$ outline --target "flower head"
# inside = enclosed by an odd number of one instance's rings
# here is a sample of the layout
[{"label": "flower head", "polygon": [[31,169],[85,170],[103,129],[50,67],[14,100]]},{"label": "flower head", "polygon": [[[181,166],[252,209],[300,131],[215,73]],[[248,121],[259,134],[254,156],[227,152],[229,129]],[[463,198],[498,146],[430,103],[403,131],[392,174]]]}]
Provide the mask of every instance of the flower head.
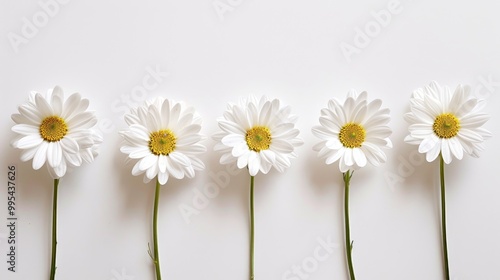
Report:
[{"label": "flower head", "polygon": [[196,170],[203,170],[204,164],[195,156],[206,151],[205,147],[199,143],[203,139],[199,133],[201,126],[201,119],[192,107],[188,106],[184,103],[159,97],[153,100],[148,100],[142,106],[132,109],[130,113],[125,115],[125,121],[129,125],[128,130],[120,132],[126,142],[120,149],[123,153],[128,154],[129,158],[138,160],[132,171],[133,176],[144,174],[144,182],[148,182],[157,176],[159,183],[163,185],[167,182],[170,176],[179,179],[186,177],[193,178]]},{"label": "flower head", "polygon": [[368,103],[366,91],[358,94],[352,89],[343,103],[335,99],[328,101],[328,107],[321,110],[321,115],[319,119],[321,125],[317,126],[312,129],[313,134],[323,140],[312,148],[318,152],[319,156],[326,159],[326,163],[330,164],[339,160],[339,168],[341,172],[346,172],[351,169],[354,170],[364,166],[369,162],[376,166],[386,161],[386,156],[381,148],[391,148],[392,144],[389,138],[391,131],[387,124],[390,120],[389,109],[381,109],[382,101],[377,99]]},{"label": "flower head", "polygon": [[31,92],[28,102],[18,107],[19,114],[13,114],[12,118],[16,124],[11,128],[18,135],[12,143],[13,147],[23,150],[21,154],[21,161],[27,161],[33,159],[32,165],[35,170],[39,169],[47,162],[47,167],[50,174],[54,179],[64,176],[68,167],[76,167],[81,165],[83,161],[91,163],[97,155],[97,147],[102,141],[102,137],[91,128],[98,122],[93,111],[87,111],[90,101],[83,99],[79,93],[74,93],[65,100],[62,89],[57,86],[45,94]]},{"label": "flower head", "polygon": [[426,159],[430,162],[436,159],[440,153],[445,163],[449,164],[454,156],[459,160],[463,159],[464,150],[467,154],[477,157],[484,148],[483,141],[491,136],[489,132],[481,126],[489,119],[488,115],[480,112],[485,103],[470,95],[470,87],[459,85],[453,93],[448,86],[442,87],[436,82],[432,82],[429,86],[415,90],[410,101],[410,112],[405,115],[406,121],[410,124],[409,129],[410,134],[404,140],[410,144],[419,145],[418,152],[426,154]]},{"label": "flower head", "polygon": [[264,96],[259,99],[251,95],[250,97],[243,99],[237,104],[229,104],[222,118],[218,118],[218,124],[222,131],[214,135],[214,139],[219,142],[215,145],[215,150],[223,153],[219,163],[223,164],[236,163],[239,169],[247,167],[251,176],[255,176],[259,171],[265,174],[269,172],[272,166],[280,172],[291,166],[290,159],[296,157],[295,148],[303,144],[302,140],[298,138],[299,130],[295,128],[296,117],[290,114],[290,107],[286,106],[282,107],[279,99],[275,99],[271,100]]}]

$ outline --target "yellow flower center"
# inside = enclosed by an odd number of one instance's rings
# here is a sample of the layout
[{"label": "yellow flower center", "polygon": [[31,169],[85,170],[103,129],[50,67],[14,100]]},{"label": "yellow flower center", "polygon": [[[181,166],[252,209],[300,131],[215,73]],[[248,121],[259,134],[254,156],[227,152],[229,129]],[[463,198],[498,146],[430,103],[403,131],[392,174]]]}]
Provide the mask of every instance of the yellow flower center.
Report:
[{"label": "yellow flower center", "polygon": [[149,147],[151,152],[155,155],[168,155],[175,150],[176,144],[176,139],[175,135],[171,131],[167,129],[168,130],[160,130],[156,132],[152,132],[150,135]]},{"label": "yellow flower center", "polygon": [[433,125],[433,130],[436,135],[441,138],[445,138],[446,139],[451,138],[457,135],[460,129],[460,122],[459,120],[454,114],[450,113],[445,113],[436,117],[435,121]]},{"label": "yellow flower center", "polygon": [[52,142],[56,142],[61,140],[68,132],[68,128],[66,122],[61,118],[57,116],[49,116],[44,119],[40,125],[39,130],[41,136],[45,141]]},{"label": "yellow flower center", "polygon": [[366,134],[366,132],[362,126],[358,124],[353,123],[349,123],[344,125],[341,129],[339,133],[339,139],[343,146],[347,148],[357,148],[361,147],[365,140]]},{"label": "yellow flower center", "polygon": [[247,131],[245,139],[250,150],[252,150],[258,152],[269,149],[271,142],[271,135],[270,131],[267,127],[261,126],[257,126],[247,130]]}]

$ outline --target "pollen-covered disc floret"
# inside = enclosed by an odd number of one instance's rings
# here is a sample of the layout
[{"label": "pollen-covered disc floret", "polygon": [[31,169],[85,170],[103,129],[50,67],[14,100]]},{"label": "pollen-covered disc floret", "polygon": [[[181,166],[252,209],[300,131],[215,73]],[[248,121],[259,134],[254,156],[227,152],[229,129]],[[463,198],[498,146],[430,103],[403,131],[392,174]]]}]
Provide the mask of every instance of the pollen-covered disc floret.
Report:
[{"label": "pollen-covered disc floret", "polygon": [[444,138],[446,139],[454,137],[457,135],[460,129],[460,122],[457,117],[453,114],[449,113],[445,113],[438,115],[435,119],[433,126],[433,130],[436,135],[440,138]]},{"label": "pollen-covered disc floret", "polygon": [[359,124],[353,123],[348,123],[343,126],[340,130],[339,135],[339,140],[345,148],[360,148],[364,142],[365,140],[366,132],[363,127]]},{"label": "pollen-covered disc floret", "polygon": [[170,130],[166,129],[163,129],[158,131],[150,133],[149,147],[151,152],[155,155],[160,156],[158,155],[163,155],[167,156],[175,150],[176,144],[176,138],[174,134]]},{"label": "pollen-covered disc floret", "polygon": [[204,169],[204,165],[197,155],[206,151],[205,147],[199,143],[203,139],[200,133],[201,125],[201,119],[193,108],[182,102],[157,97],[156,99],[146,101],[143,105],[132,109],[130,113],[125,115],[125,121],[129,126],[127,130],[121,132],[125,142],[120,150],[130,158],[138,160],[131,171],[134,176],[144,174],[144,182],[148,182],[156,176],[160,184],[164,185],[168,180],[170,176],[179,179],[186,177],[191,178],[195,176],[195,171]]},{"label": "pollen-covered disc floret", "polygon": [[255,126],[255,127],[248,129],[246,134],[245,139],[250,150],[257,152],[259,152],[263,150],[268,150],[270,146],[271,142],[271,133],[269,129],[267,127],[263,126]]},{"label": "pollen-covered disc floret", "polygon": [[382,104],[381,100],[367,101],[367,93],[363,92],[358,95],[355,90],[351,90],[344,102],[333,99],[328,102],[328,107],[321,110],[321,115],[319,121],[321,125],[317,126],[312,129],[313,134],[323,140],[313,147],[320,157],[325,159],[326,163],[329,164],[339,161],[339,168],[341,172],[345,172],[363,167],[369,162],[377,166],[381,163],[386,161],[386,156],[381,148],[391,148],[392,144],[389,138],[391,131],[387,125],[390,119],[389,110],[380,108]]},{"label": "pollen-covered disc floret", "polygon": [[50,116],[43,119],[40,125],[40,134],[42,138],[46,141],[51,142],[55,142],[59,141],[64,138],[68,131],[67,123],[63,119],[58,116]]},{"label": "pollen-covered disc floret", "polygon": [[445,163],[449,164],[453,158],[462,159],[464,152],[478,158],[479,151],[484,150],[483,141],[492,135],[481,126],[489,119],[488,115],[480,112],[485,102],[481,101],[471,95],[470,87],[459,85],[453,93],[448,87],[441,87],[437,82],[433,82],[428,86],[415,90],[410,101],[410,112],[405,115],[405,119],[409,124],[409,130],[410,134],[404,140],[411,144],[418,145],[418,152],[426,154],[426,159],[430,162],[434,160],[441,154]]},{"label": "pollen-covered disc floret", "polygon": [[291,166],[290,159],[296,157],[295,148],[303,144],[302,140],[298,138],[299,130],[295,128],[296,117],[290,114],[289,106],[282,107],[278,99],[271,100],[264,96],[258,98],[251,96],[235,104],[228,104],[228,108],[224,113],[223,117],[218,118],[218,124],[222,131],[214,135],[214,139],[218,142],[214,149],[223,153],[219,163],[226,164],[236,163],[239,169],[247,167],[251,176],[254,176],[260,172],[267,174],[273,166],[280,172]]},{"label": "pollen-covered disc floret", "polygon": [[22,149],[21,160],[26,161],[33,159],[32,165],[35,170],[39,169],[47,162],[47,167],[50,174],[55,179],[64,176],[68,168],[80,166],[84,162],[91,163],[97,155],[97,147],[102,141],[102,137],[92,128],[97,122],[94,112],[88,111],[89,101],[82,98],[79,93],[74,93],[65,100],[62,89],[56,86],[53,90],[49,90],[47,94],[32,92],[27,103],[18,107],[19,114],[13,114],[12,118],[16,124],[11,129],[19,135],[12,143],[13,147]]}]

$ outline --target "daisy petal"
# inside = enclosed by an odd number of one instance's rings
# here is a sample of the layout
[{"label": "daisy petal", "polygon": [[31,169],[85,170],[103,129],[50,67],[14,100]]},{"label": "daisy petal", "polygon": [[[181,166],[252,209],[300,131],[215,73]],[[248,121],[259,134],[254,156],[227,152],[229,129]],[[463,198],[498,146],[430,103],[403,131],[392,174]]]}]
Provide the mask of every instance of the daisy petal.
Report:
[{"label": "daisy petal", "polygon": [[182,179],[184,176],[184,172],[183,172],[181,167],[178,165],[176,161],[169,157],[167,157],[167,170],[171,176],[172,175],[174,178],[178,179]]},{"label": "daisy petal", "polygon": [[170,153],[169,156],[173,161],[182,166],[186,167],[191,166],[191,163],[189,158],[183,154],[178,152],[175,152]]},{"label": "daisy petal", "polygon": [[[146,170],[148,169],[157,163],[158,159],[158,156],[151,154],[141,159],[140,164],[139,166],[140,170]],[[151,177],[148,178],[152,179]]]},{"label": "daisy petal", "polygon": [[273,152],[269,150],[262,150],[260,153],[262,159],[266,162],[271,164],[271,165],[275,163],[276,158],[276,154]]},{"label": "daisy petal", "polygon": [[486,114],[471,114],[467,116],[460,119],[460,124],[462,128],[466,128],[473,129],[479,127],[483,125],[489,120],[489,116]]},{"label": "daisy petal", "polygon": [[326,158],[326,164],[333,164],[331,163],[335,162],[341,158],[344,154],[346,149],[339,149]]},{"label": "daisy petal", "polygon": [[448,144],[449,143],[448,140],[444,140],[442,141],[441,142],[441,152],[443,159],[446,164],[450,164],[452,160],[450,148]]},{"label": "daisy petal", "polygon": [[158,180],[161,185],[163,185],[167,183],[169,177],[167,172],[159,172],[158,175]]},{"label": "daisy petal", "polygon": [[160,173],[165,173],[167,169],[167,156],[163,155],[160,155],[158,158],[158,165]]},{"label": "daisy petal", "polygon": [[181,137],[185,135],[189,135],[198,133],[201,129],[201,125],[197,124],[193,124],[186,126],[183,128],[178,132],[178,136]]},{"label": "daisy petal", "polygon": [[223,138],[222,138],[221,142],[225,145],[230,147],[234,147],[242,143],[244,143],[246,142],[244,136],[239,134],[230,134],[228,135],[227,135]]},{"label": "daisy petal", "polygon": [[63,101],[64,97],[62,89],[58,86],[56,86],[52,91],[51,95],[51,99],[50,104],[54,112],[54,114],[59,116],[62,114],[63,106]]},{"label": "daisy petal", "polygon": [[428,162],[432,162],[433,161],[437,158],[441,151],[441,145],[435,145],[431,150],[426,153],[426,159]]},{"label": "daisy petal", "polygon": [[260,168],[260,157],[255,152],[251,152],[249,155],[248,160],[248,166],[249,172],[251,176],[255,176],[259,170]]},{"label": "daisy petal", "polygon": [[60,165],[62,160],[62,150],[60,144],[57,142],[51,142],[53,143],[49,143],[47,151],[47,160],[50,166],[52,167],[56,167]]},{"label": "daisy petal", "polygon": [[273,151],[280,153],[292,153],[294,148],[293,145],[286,141],[279,139],[274,139],[272,140],[270,149]]},{"label": "daisy petal", "polygon": [[[129,154],[129,157],[133,159],[139,159],[147,156],[151,154],[151,150],[149,148],[142,146],[138,147],[122,147],[121,151]],[[129,148],[131,149],[126,149]]]},{"label": "daisy petal", "polygon": [[353,153],[353,149],[348,148],[348,149],[345,150],[344,157],[344,163],[348,166],[352,166],[354,163]]},{"label": "daisy petal", "polygon": [[48,144],[47,142],[42,142],[35,154],[33,158],[33,160],[32,165],[33,169],[37,170],[41,168],[44,165],[47,158],[47,154]]},{"label": "daisy petal", "polygon": [[354,148],[353,150],[352,148],[352,154],[355,162],[359,167],[363,167],[366,166],[367,162],[366,156],[365,155],[362,150],[358,148]]},{"label": "daisy petal", "polygon": [[39,145],[44,141],[40,136],[39,134],[32,134],[27,136],[26,136],[13,143],[13,146],[20,149],[27,149],[32,148]]},{"label": "daisy petal", "polygon": [[61,164],[53,168],[56,176],[51,175],[56,178],[60,178],[64,176],[67,170],[67,165],[65,161],[61,161]]},{"label": "daisy petal", "polygon": [[78,154],[73,154],[67,153],[64,155],[64,159],[68,162],[69,166],[76,167],[81,165],[83,161],[82,156],[81,156]]},{"label": "daisy petal", "polygon": [[177,126],[177,125],[180,115],[182,109],[180,104],[178,103],[177,103],[171,108],[170,112],[170,116],[169,121],[167,127],[171,127],[173,129],[178,129]]},{"label": "daisy petal", "polygon": [[178,139],[176,144],[179,146],[188,146],[196,143],[200,141],[201,140],[201,136],[198,134],[192,134]]},{"label": "daisy petal", "polygon": [[269,102],[265,102],[263,105],[261,110],[259,114],[258,122],[262,124],[268,124],[271,117],[271,103]]},{"label": "daisy petal", "polygon": [[322,126],[328,129],[328,131],[335,133],[339,133],[339,132],[341,128],[335,121],[331,120],[326,117],[320,117],[319,121]]},{"label": "daisy petal", "polygon": [[473,98],[475,99],[470,99],[468,100],[460,106],[456,113],[456,116],[460,118],[467,115],[469,113],[476,107],[477,103],[477,99]]},{"label": "daisy petal", "polygon": [[154,179],[158,174],[159,172],[159,166],[157,164],[153,164],[153,165],[149,167],[149,168],[145,170],[145,177],[146,177],[150,180]]},{"label": "daisy petal", "polygon": [[38,147],[33,147],[35,148],[26,149],[21,152],[21,156],[20,157],[21,161],[25,162],[32,159],[36,153],[38,149]]},{"label": "daisy petal", "polygon": [[249,157],[252,153],[252,151],[250,151],[238,157],[237,158],[237,167],[241,169],[246,166],[248,165],[248,159]]},{"label": "daisy petal", "polygon": [[330,149],[337,150],[343,147],[342,143],[340,142],[338,138],[333,138],[327,141],[326,140],[325,146]]},{"label": "daisy petal", "polygon": [[87,111],[76,115],[70,119],[67,120],[69,126],[76,130],[76,129],[80,129],[89,128],[93,126],[97,123],[97,119],[95,117],[95,113],[90,111]]},{"label": "daisy petal", "polygon": [[18,124],[12,127],[12,131],[22,135],[26,135],[39,134],[39,128],[35,126],[28,124],[24,124],[20,123],[22,124]]},{"label": "daisy petal", "polygon": [[60,140],[60,142],[61,148],[67,153],[74,154],[78,152],[79,150],[79,146],[77,142],[77,141],[72,138],[68,137],[66,137]]},{"label": "daisy petal", "polygon": [[231,154],[235,157],[239,157],[249,152],[250,151],[247,144],[245,143],[241,143],[237,145],[232,149]]},{"label": "daisy petal", "polygon": [[463,154],[464,148],[463,150],[462,146],[457,138],[450,138],[448,142],[449,146],[450,149],[453,155],[459,160],[460,160],[463,158]]},{"label": "daisy petal", "polygon": [[342,173],[344,173],[350,170],[351,166],[346,165],[344,161],[342,160],[340,160],[339,163],[339,168]]},{"label": "daisy petal", "polygon": [[83,111],[87,109],[85,108],[79,108],[81,104],[81,96],[79,93],[75,93],[71,95],[70,95],[66,101],[64,103],[63,110],[61,116],[64,119],[69,119],[73,113],[77,113],[77,108],[78,109],[80,109],[78,111]]},{"label": "daisy petal", "polygon": [[230,121],[223,120],[219,120],[218,123],[219,127],[224,131],[232,133],[234,133],[242,135],[246,134],[246,131],[245,131],[240,127],[236,124]]},{"label": "daisy petal", "polygon": [[36,124],[39,125],[44,117],[40,115],[40,113],[32,106],[26,105],[22,105],[18,107],[18,110],[22,116],[28,119],[32,124]]},{"label": "daisy petal", "polygon": [[481,142],[484,140],[482,136],[478,133],[470,129],[468,129],[462,128],[459,132],[457,136],[465,140],[466,141],[475,143],[480,142]]},{"label": "daisy petal", "polygon": [[35,96],[35,100],[36,106],[37,107],[39,111],[41,116],[44,118],[50,116],[51,116],[54,114],[53,110],[50,105],[44,97],[40,94],[36,94]]},{"label": "daisy petal", "polygon": [[418,150],[421,153],[426,153],[433,149],[437,144],[439,146],[441,141],[440,140],[436,135],[432,134],[430,136],[425,138],[420,144]]},{"label": "daisy petal", "polygon": [[132,170],[132,174],[133,176],[137,176],[143,173],[144,173],[144,171],[140,169],[140,162],[141,161],[137,162],[134,166]]}]

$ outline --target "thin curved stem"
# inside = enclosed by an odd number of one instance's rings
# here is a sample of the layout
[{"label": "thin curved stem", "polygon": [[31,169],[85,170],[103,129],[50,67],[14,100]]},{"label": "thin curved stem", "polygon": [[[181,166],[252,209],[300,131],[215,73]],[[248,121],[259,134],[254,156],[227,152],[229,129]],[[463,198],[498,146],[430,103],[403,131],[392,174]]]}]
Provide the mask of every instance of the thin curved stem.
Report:
[{"label": "thin curved stem", "polygon": [[354,271],[352,259],[352,243],[350,235],[349,209],[349,192],[350,180],[353,173],[349,170],[343,174],[343,178],[345,185],[344,207],[345,223],[345,246],[349,270],[350,280],[355,280],[355,276]]},{"label": "thin curved stem", "polygon": [[250,193],[250,221],[251,225],[250,242],[250,280],[254,280],[254,233],[255,229],[254,216],[254,176],[251,176]]},{"label": "thin curved stem", "polygon": [[159,257],[158,242],[157,226],[158,210],[160,191],[160,184],[158,180],[157,179],[156,185],[154,202],[153,223],[153,243],[154,250],[153,254],[154,254],[153,260],[155,265],[156,278],[157,280],[161,280],[160,263]]},{"label": "thin curved stem", "polygon": [[447,239],[446,220],[446,200],[445,187],[444,164],[444,160],[442,156],[440,156],[440,171],[441,193],[441,210],[442,218],[441,216],[442,228],[442,233],[443,251],[445,275],[445,279],[448,280],[450,279],[449,267],[448,258]]},{"label": "thin curved stem", "polygon": [[58,191],[59,179],[54,179],[53,196],[53,200],[52,221],[52,236],[51,261],[50,280],[55,280],[56,264],[57,242],[57,209]]}]

